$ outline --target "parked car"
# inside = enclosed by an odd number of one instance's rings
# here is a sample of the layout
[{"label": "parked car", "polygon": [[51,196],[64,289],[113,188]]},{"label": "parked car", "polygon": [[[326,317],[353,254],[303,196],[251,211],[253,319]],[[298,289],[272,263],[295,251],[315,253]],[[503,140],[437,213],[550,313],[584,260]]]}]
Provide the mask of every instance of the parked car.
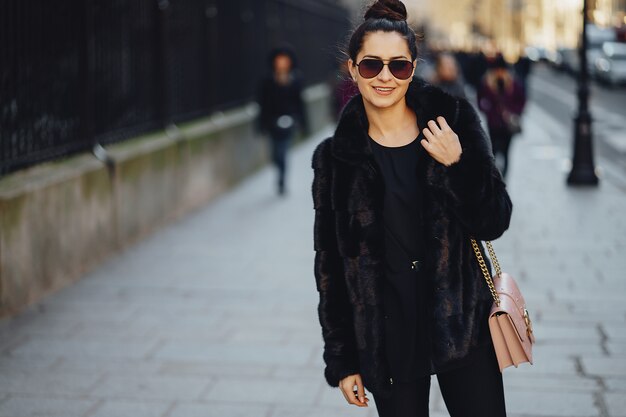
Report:
[{"label": "parked car", "polygon": [[593,24],[588,24],[587,29],[587,37],[588,41],[587,50],[587,64],[589,75],[593,78],[597,78],[596,67],[595,62],[603,55],[602,48],[604,43],[616,41],[616,32],[614,28],[605,28],[597,26]]},{"label": "parked car", "polygon": [[595,76],[601,81],[611,85],[626,83],[626,43],[612,42],[605,42],[602,46],[600,55],[594,63],[595,67]]},{"label": "parked car", "polygon": [[[607,42],[615,42],[616,38],[616,31],[612,28],[605,28],[599,27],[593,24],[588,24],[587,29],[587,68],[588,72],[591,77],[596,77],[596,61],[602,54],[602,45]],[[553,55],[548,55],[548,58],[555,67],[574,74],[580,73],[580,57],[578,48],[569,48],[561,47],[556,50]]]}]

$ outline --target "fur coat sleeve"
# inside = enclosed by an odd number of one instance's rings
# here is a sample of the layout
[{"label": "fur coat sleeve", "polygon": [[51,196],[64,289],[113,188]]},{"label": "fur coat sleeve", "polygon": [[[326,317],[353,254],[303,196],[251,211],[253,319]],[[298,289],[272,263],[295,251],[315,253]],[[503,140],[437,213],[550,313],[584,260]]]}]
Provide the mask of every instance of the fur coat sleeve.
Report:
[{"label": "fur coat sleeve", "polygon": [[512,209],[512,204],[501,175],[495,164],[494,158],[486,135],[480,124],[480,120],[471,104],[466,99],[458,99],[458,117],[452,128],[458,135],[462,148],[462,155],[458,162],[447,167],[442,164],[437,163],[428,176],[428,180],[433,188],[437,189],[444,195],[454,215],[465,228],[468,234],[479,240],[493,240],[501,236],[509,226]]},{"label": "fur coat sleeve", "polygon": [[359,373],[358,366],[358,357],[355,340],[351,305],[349,301],[343,268],[343,261],[338,252],[334,213],[331,206],[331,189],[334,177],[330,150],[331,140],[327,139],[317,147],[313,155],[312,166],[314,170],[314,177],[312,189],[315,213],[314,230],[315,253],[314,271],[319,298],[318,312],[324,343],[325,378],[330,386],[337,387],[340,380],[349,375]]}]

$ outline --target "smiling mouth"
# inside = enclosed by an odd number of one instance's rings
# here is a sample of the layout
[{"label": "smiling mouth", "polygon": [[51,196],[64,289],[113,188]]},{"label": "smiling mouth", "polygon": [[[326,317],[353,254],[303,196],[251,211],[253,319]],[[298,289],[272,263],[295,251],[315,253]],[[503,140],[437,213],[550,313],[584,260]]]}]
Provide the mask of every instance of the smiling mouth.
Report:
[{"label": "smiling mouth", "polygon": [[373,87],[376,91],[383,92],[390,92],[394,90],[394,88],[390,87]]}]

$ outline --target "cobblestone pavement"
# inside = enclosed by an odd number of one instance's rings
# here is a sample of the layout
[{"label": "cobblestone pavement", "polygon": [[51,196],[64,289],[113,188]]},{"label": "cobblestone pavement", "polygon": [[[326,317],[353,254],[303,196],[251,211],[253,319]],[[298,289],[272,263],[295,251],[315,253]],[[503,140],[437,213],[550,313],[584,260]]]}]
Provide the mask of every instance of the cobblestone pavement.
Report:
[{"label": "cobblestone pavement", "polygon": [[[311,178],[310,156],[321,135],[296,148],[290,159],[289,195],[283,199],[273,196],[274,171],[265,169],[207,207],[163,229],[98,268],[76,284],[62,290],[14,318],[0,323],[0,416],[166,417],[376,417],[375,406],[361,409],[345,404],[340,392],[327,386],[322,377],[321,336],[316,313],[317,297],[313,275]],[[535,364],[504,371],[509,417],[626,416],[626,191],[605,179],[596,190],[565,187],[565,161],[571,147],[562,141],[572,129],[560,126],[535,107],[529,106],[524,135],[514,142],[509,187],[515,205],[511,229],[494,244],[504,268],[518,278],[534,317],[536,335]],[[432,417],[448,416],[434,381],[431,402]]]}]

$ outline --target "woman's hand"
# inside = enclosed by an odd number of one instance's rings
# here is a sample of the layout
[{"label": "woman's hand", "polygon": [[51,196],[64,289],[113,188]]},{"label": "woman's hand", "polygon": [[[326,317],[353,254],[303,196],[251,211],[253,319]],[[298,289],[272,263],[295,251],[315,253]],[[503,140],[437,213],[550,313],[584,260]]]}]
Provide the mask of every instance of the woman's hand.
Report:
[{"label": "woman's hand", "polygon": [[434,159],[447,167],[459,161],[462,153],[462,148],[458,137],[447,123],[444,117],[438,116],[436,122],[431,120],[427,123],[428,127],[422,130],[426,139],[421,140],[421,144]]},{"label": "woman's hand", "polygon": [[[369,400],[366,396],[363,383],[360,374],[354,374],[346,377],[342,379],[339,383],[339,387],[341,390],[348,403],[355,405],[359,407],[367,407]],[[355,384],[357,388],[356,395],[354,390]]]}]

